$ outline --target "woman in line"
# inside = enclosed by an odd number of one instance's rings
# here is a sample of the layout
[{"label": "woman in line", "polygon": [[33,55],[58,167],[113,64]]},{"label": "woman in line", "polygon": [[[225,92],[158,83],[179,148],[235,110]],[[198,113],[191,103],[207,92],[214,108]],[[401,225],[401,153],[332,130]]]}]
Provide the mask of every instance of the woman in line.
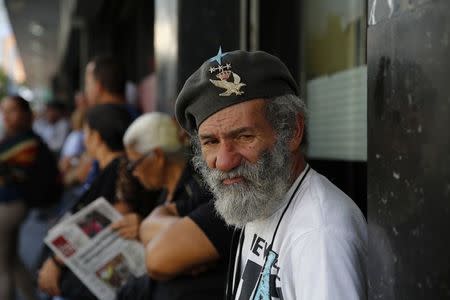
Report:
[{"label": "woman in line", "polygon": [[29,182],[35,180],[34,167],[38,157],[40,147],[45,147],[38,136],[32,130],[32,112],[28,102],[19,96],[8,96],[2,100],[0,105],[3,118],[3,124],[5,131],[5,136],[0,142],[0,299],[8,300],[13,299],[16,286],[20,288],[27,299],[35,299],[34,291],[31,276],[26,270],[18,255],[18,239],[19,229],[28,212],[27,191]]}]

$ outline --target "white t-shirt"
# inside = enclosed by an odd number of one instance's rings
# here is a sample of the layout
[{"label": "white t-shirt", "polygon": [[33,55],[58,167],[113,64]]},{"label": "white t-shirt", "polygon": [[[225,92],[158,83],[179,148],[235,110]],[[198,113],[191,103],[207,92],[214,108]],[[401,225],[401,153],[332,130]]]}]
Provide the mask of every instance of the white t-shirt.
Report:
[{"label": "white t-shirt", "polygon": [[85,150],[84,145],[84,135],[82,130],[73,130],[67,137],[64,142],[61,152],[61,157],[74,157],[81,156]]},{"label": "white t-shirt", "polygon": [[[354,202],[326,178],[310,168],[280,223],[279,228],[275,236],[273,246],[265,264],[264,254],[272,240],[275,229],[286,206],[308,168],[308,166],[297,179],[287,194],[282,206],[269,218],[248,223],[245,228],[245,235],[242,247],[241,266],[241,275],[235,299],[244,300],[250,299],[267,300],[275,299],[294,300],[350,300],[367,298],[367,276],[366,272],[367,256],[367,225],[364,217]],[[261,272],[261,279],[257,281]]]},{"label": "white t-shirt", "polygon": [[56,122],[57,123],[52,124],[43,119],[36,120],[33,125],[33,129],[44,141],[53,152],[57,152],[61,150],[66,137],[69,133],[70,125],[66,119],[62,118]]}]

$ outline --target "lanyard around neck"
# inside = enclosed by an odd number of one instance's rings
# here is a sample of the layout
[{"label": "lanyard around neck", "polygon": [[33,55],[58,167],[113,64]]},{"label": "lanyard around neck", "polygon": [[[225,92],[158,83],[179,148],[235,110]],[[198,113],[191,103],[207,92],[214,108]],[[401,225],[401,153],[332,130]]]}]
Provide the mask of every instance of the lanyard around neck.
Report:
[{"label": "lanyard around neck", "polygon": [[[236,237],[239,231],[237,228],[233,234],[232,243],[235,244],[233,253],[235,253],[235,255],[231,255],[230,257],[227,282],[226,293],[226,299],[234,299],[237,292],[238,287],[240,278],[237,273],[240,272],[241,266],[242,254],[243,242],[244,244],[245,227],[240,231],[238,243],[236,243]],[[307,175],[311,168],[308,164],[303,176],[300,180],[292,194],[278,221],[270,243],[264,255],[264,260],[263,267],[267,260],[268,255],[272,249],[275,239],[278,230],[282,220],[290,205],[295,196]],[[239,252],[237,256],[237,263],[236,261],[236,251]],[[236,264],[236,268],[230,268]],[[258,279],[257,286],[260,279],[260,276]]]}]

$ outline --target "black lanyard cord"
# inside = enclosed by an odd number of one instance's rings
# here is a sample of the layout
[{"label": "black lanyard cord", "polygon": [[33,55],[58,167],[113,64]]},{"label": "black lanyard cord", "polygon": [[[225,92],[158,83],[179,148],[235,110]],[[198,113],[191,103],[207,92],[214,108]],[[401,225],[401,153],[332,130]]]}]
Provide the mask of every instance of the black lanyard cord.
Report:
[{"label": "black lanyard cord", "polygon": [[284,209],[278,221],[277,225],[273,234],[271,242],[269,245],[268,251],[270,251],[272,248],[275,238],[276,235],[282,220],[290,205],[295,196],[307,175],[310,169],[309,165],[308,165],[304,175],[301,179],[299,183],[296,187],[290,198],[288,203]]},{"label": "black lanyard cord", "polygon": [[230,299],[234,296],[233,292],[234,274],[234,266],[236,258],[237,251],[239,247],[242,235],[242,233],[241,229],[237,228],[235,228],[232,235],[230,250],[230,254],[228,263],[226,288],[225,299]]}]

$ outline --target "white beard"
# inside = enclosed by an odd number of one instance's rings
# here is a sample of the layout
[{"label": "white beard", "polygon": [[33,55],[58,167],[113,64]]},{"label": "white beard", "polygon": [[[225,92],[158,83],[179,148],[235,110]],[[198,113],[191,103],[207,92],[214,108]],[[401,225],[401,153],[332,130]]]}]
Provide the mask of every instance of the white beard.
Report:
[{"label": "white beard", "polygon": [[[210,169],[199,153],[193,158],[194,167],[199,170],[209,187],[215,198],[215,207],[218,213],[223,217],[227,224],[239,227],[242,227],[249,222],[259,219],[263,219],[268,217],[276,211],[281,205],[290,185],[289,181],[291,173],[289,158],[289,152],[286,143],[278,142],[272,151],[265,151],[255,164],[245,162],[228,173],[215,169]],[[239,177],[244,177],[243,181],[229,185],[224,185],[222,181],[228,178]]]}]

